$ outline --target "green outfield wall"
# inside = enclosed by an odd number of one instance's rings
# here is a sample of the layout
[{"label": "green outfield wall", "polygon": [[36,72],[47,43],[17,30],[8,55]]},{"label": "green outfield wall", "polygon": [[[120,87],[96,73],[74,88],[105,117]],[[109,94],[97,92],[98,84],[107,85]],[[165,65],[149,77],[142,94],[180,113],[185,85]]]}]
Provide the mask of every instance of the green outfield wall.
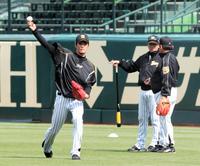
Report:
[{"label": "green outfield wall", "polygon": [[[38,43],[31,33],[30,35],[0,35],[0,121],[9,120],[48,122],[50,121],[55,97],[54,72],[54,67],[48,52]],[[85,112],[84,119],[86,123],[115,123],[115,117],[116,95],[115,87],[114,72],[112,65],[108,62],[113,59],[136,59],[147,51],[146,43],[148,35],[89,35],[90,39],[90,45],[87,57],[96,65],[96,70],[97,82],[93,88],[90,99],[85,101]],[[172,118],[175,124],[200,124],[200,39],[200,35],[168,35],[174,40],[175,50],[180,66],[180,71],[178,85],[178,95],[177,104]],[[123,123],[126,124],[137,124],[137,116],[138,98],[140,89],[137,85],[138,73],[134,73],[128,74],[120,69],[119,72],[119,89]],[[54,35],[43,35],[50,42],[59,42],[65,47],[74,50],[74,45],[75,35],[68,35],[64,34]],[[69,115],[68,120],[71,119]]]}]

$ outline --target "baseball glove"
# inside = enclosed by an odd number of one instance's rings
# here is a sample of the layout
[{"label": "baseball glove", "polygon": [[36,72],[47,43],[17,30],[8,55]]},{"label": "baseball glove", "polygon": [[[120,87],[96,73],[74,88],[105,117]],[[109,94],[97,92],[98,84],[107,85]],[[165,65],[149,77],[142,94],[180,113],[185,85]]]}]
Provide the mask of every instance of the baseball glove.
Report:
[{"label": "baseball glove", "polygon": [[170,109],[170,103],[168,98],[166,97],[162,97],[157,105],[156,110],[157,115],[164,116],[166,116],[168,113]]},{"label": "baseball glove", "polygon": [[72,94],[75,99],[80,100],[84,100],[86,95],[86,93],[81,85],[73,80],[71,81],[72,89]]}]

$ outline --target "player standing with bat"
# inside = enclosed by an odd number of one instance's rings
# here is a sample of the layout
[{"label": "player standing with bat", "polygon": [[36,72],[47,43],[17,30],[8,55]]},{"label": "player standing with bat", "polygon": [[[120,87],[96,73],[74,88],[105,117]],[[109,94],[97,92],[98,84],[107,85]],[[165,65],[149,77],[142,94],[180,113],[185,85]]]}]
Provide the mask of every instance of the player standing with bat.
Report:
[{"label": "player standing with bat", "polygon": [[76,51],[72,52],[69,50],[64,48],[58,43],[54,43],[52,44],[46,41],[44,37],[38,32],[36,25],[32,20],[33,19],[29,17],[27,20],[27,25],[34,35],[44,48],[46,48],[50,54],[52,59],[55,66],[55,82],[57,90],[53,113],[52,118],[52,122],[51,126],[47,131],[44,138],[42,145],[44,153],[47,158],[51,158],[53,156],[52,147],[55,138],[61,128],[65,122],[69,110],[72,114],[73,130],[73,143],[71,152],[72,160],[80,160],[81,143],[83,132],[83,116],[84,110],[83,105],[83,101],[88,98],[92,87],[96,81],[94,65],[86,58],[86,52],[89,46],[89,37],[85,34],[81,34],[76,37],[76,44],[75,42]]},{"label": "player standing with bat", "polygon": [[136,61],[130,60],[112,60],[111,62],[114,66],[118,66],[125,70],[125,71],[129,73],[138,71],[139,75],[138,84],[141,88],[139,99],[138,118],[139,123],[137,143],[127,150],[131,152],[134,151],[146,151],[145,144],[147,134],[148,122],[150,116],[152,126],[153,128],[153,133],[152,140],[150,144],[146,150],[150,151],[154,148],[158,141],[159,129],[159,118],[155,111],[156,105],[153,92],[152,93],[151,86],[149,85],[145,85],[144,82],[143,74],[146,67],[153,57],[157,55],[159,46],[159,39],[158,37],[153,35],[154,36],[149,36],[148,41],[148,47],[149,51],[143,55],[139,57]]}]

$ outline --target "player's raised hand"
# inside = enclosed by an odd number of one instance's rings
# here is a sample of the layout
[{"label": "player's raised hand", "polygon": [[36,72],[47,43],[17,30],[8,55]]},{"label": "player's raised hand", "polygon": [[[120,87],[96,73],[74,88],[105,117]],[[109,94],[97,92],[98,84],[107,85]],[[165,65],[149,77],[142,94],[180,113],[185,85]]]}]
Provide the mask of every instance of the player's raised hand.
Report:
[{"label": "player's raised hand", "polygon": [[115,66],[119,66],[117,65],[121,62],[118,60],[111,60],[110,62],[113,66],[117,67]]},{"label": "player's raised hand", "polygon": [[36,25],[33,21],[33,20],[32,16],[28,16],[26,19],[28,28],[32,31],[35,31],[37,27],[36,26]]}]

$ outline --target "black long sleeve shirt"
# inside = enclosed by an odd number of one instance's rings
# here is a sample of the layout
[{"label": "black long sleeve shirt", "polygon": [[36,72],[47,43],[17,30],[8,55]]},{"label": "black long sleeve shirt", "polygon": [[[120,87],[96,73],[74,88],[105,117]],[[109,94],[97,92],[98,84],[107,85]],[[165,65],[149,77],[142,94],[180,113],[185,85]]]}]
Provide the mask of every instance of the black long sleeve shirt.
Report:
[{"label": "black long sleeve shirt", "polygon": [[139,72],[138,85],[142,87],[140,88],[143,90],[150,90],[151,88],[151,86],[150,85],[146,85],[144,84],[145,76],[144,78],[145,74],[146,65],[150,63],[151,59],[155,56],[156,56],[157,52],[148,52],[138,58],[136,61],[130,60],[124,60],[124,59],[120,61],[119,66],[124,70],[129,73],[136,72],[138,71]]},{"label": "black long sleeve shirt", "polygon": [[73,80],[77,82],[81,85],[82,85],[87,94],[90,94],[91,88],[95,83],[96,82],[95,69],[94,65],[85,57],[82,57],[65,48],[64,48],[58,43],[54,43],[52,44],[47,42],[45,38],[36,30],[32,32],[34,35],[41,44],[43,46],[47,49],[50,54],[52,59],[55,66],[55,81],[56,87],[59,93],[66,97],[73,98],[71,90],[71,80]]},{"label": "black long sleeve shirt", "polygon": [[180,69],[178,62],[176,58],[172,52],[166,52],[168,53],[159,54],[152,59],[150,64],[147,67],[146,65],[145,74],[145,78],[151,78],[151,87],[154,93],[161,91],[161,95],[164,96],[170,96],[171,94],[171,88],[177,86],[178,75],[179,67]]}]

